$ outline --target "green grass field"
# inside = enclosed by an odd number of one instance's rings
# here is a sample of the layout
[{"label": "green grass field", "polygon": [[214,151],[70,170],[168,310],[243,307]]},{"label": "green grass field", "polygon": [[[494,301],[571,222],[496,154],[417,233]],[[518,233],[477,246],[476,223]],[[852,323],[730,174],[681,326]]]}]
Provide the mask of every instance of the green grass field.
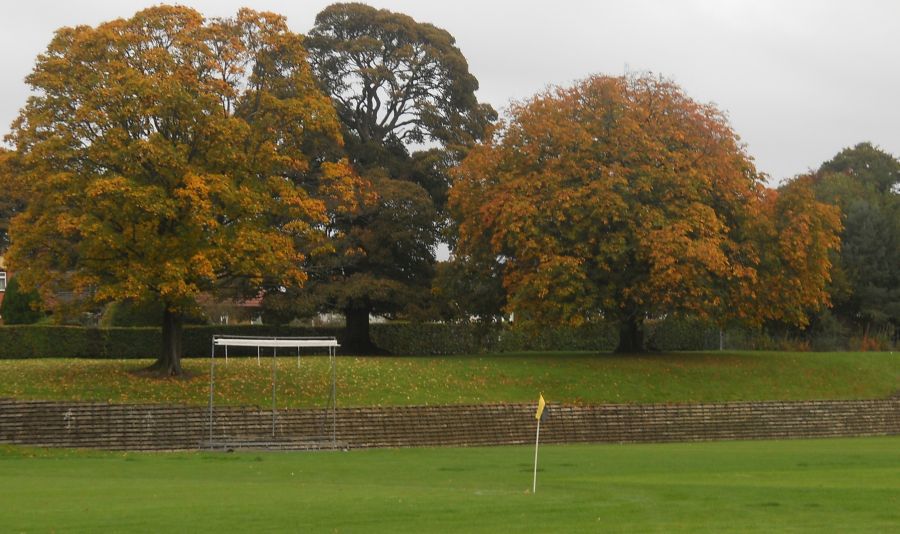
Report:
[{"label": "green grass field", "polygon": [[[541,390],[549,401],[571,403],[629,403],[884,398],[900,390],[900,353],[850,353],[712,352],[634,355],[618,355],[587,353],[536,353],[447,357],[338,357],[338,405],[347,406],[532,402]],[[151,361],[111,360],[40,359],[36,360],[0,360],[0,397],[47,399],[205,405],[208,400],[209,359],[184,360],[190,379],[150,379],[134,373]],[[268,406],[271,398],[271,359],[264,359],[260,367],[254,358],[231,358],[228,364],[217,358],[217,404]],[[283,407],[322,406],[330,385],[327,357],[304,357],[299,369],[295,357],[278,358],[279,405]]]},{"label": "green grass field", "polygon": [[753,532],[813,531],[818,532],[894,532],[900,525],[900,437],[881,438],[642,445],[542,446],[537,495],[530,494],[533,447],[365,450],[346,452],[286,453],[117,453],[0,447],[0,530],[7,532],[85,532],[108,531],[149,532],[293,531],[312,532]]}]

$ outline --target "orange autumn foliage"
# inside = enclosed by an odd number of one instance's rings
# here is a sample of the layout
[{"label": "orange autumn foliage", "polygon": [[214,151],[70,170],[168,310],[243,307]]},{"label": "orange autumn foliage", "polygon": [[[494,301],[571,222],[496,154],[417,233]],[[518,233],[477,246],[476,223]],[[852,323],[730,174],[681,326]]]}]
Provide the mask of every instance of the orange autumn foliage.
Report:
[{"label": "orange autumn foliage", "polygon": [[[456,170],[449,203],[459,224],[458,258],[493,258],[501,265],[507,298],[506,311],[527,322],[576,324],[600,316],[626,323],[639,323],[646,317],[674,312],[688,313],[724,322],[732,317],[755,322],[780,318],[803,325],[806,311],[826,302],[825,284],[830,266],[827,251],[836,246],[837,221],[827,207],[793,190],[776,203],[723,115],[717,108],[690,100],[673,82],[649,76],[618,77],[594,76],[568,88],[553,88],[510,108],[507,118],[490,140],[476,147]],[[792,288],[773,296],[767,286]]]},{"label": "orange autumn foliage", "polygon": [[804,327],[809,323],[808,312],[831,304],[826,287],[831,280],[831,256],[829,252],[840,248],[841,217],[839,207],[816,200],[811,176],[800,176],[781,186],[777,191],[769,190],[764,200],[761,216],[755,221],[756,241],[766,244],[760,248],[759,260],[756,269],[758,274],[749,299],[742,299],[742,313],[750,313],[750,318],[775,320]]},{"label": "orange autumn foliage", "polygon": [[[232,297],[256,296],[264,288],[301,285],[307,277],[301,266],[308,255],[329,249],[324,227],[330,211],[353,209],[362,181],[336,156],[342,143],[339,122],[327,95],[319,91],[300,36],[289,31],[284,16],[243,9],[232,19],[207,19],[187,7],[160,6],[143,10],[128,19],[58,30],[26,80],[35,92],[15,122],[8,140],[16,146],[17,172],[9,183],[23,184],[29,207],[13,220],[9,258],[24,286],[39,288],[47,305],[59,304],[55,296],[66,291],[101,302],[123,300],[162,302],[177,321],[203,292]],[[178,345],[173,346],[169,370],[177,374]]]}]

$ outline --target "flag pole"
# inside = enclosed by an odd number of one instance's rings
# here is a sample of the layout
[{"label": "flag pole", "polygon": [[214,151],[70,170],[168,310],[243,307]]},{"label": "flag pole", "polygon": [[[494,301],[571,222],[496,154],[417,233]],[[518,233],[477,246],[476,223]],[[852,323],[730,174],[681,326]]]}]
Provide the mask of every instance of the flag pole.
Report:
[{"label": "flag pole", "polygon": [[535,418],[537,421],[537,425],[535,447],[534,473],[533,482],[533,493],[536,493],[536,483],[537,469],[538,451],[540,427],[540,423],[543,416],[544,410],[546,404],[542,394],[540,393]]},{"label": "flag pole", "polygon": [[533,489],[533,493],[536,493],[536,480],[537,472],[538,452],[540,425],[541,420],[542,419],[538,418],[536,435],[535,450],[534,466]]}]

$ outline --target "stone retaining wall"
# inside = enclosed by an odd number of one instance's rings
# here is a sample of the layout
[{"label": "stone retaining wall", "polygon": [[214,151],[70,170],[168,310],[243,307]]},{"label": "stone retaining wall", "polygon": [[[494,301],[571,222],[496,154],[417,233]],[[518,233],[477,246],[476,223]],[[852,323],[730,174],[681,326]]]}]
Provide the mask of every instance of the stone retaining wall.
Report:
[{"label": "stone retaining wall", "polygon": [[[621,443],[900,435],[900,399],[852,401],[761,402],[677,405],[549,405],[541,430],[541,443]],[[333,436],[330,413],[320,410],[285,410],[277,413],[274,439],[272,435],[272,412],[253,408],[216,408],[212,442],[218,446],[252,445],[273,448],[310,448],[331,447],[333,438],[338,446],[351,448],[382,447],[502,445],[533,443],[535,430],[534,405],[513,404],[505,405],[468,405],[338,409]],[[0,443],[69,447],[88,447],[121,450],[172,450],[195,449],[209,446],[209,411],[200,407],[6,400],[0,398]]]}]

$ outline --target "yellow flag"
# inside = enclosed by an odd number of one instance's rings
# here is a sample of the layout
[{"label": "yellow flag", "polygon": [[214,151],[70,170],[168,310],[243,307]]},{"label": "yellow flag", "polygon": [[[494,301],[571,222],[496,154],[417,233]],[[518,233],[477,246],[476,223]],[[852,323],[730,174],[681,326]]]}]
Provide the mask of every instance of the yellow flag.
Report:
[{"label": "yellow flag", "polygon": [[535,415],[535,419],[540,420],[541,418],[546,404],[544,399],[542,393],[541,393],[539,398],[537,410]]}]

